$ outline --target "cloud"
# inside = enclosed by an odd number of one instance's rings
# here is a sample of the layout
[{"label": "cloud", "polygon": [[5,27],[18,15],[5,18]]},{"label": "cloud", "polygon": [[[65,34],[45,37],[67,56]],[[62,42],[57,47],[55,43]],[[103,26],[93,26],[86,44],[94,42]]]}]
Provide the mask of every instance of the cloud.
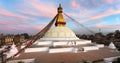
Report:
[{"label": "cloud", "polygon": [[72,0],[70,4],[71,8],[81,9],[80,8],[80,4],[77,3],[76,0]]},{"label": "cloud", "polygon": [[[89,21],[93,21],[107,17],[113,15],[120,14],[120,10],[116,10],[109,8],[111,9],[109,9],[105,12],[101,13],[97,13],[99,14],[92,16],[91,17],[89,13],[85,13],[88,14],[89,16],[88,18],[86,15],[86,18],[78,21],[81,23],[83,23],[83,24],[88,22]],[[77,13],[79,14],[73,13],[69,13],[71,14],[67,14],[73,17],[80,17],[84,18],[81,16],[84,16],[85,12],[84,14]],[[95,13],[90,12],[93,14]],[[117,20],[117,22],[118,22],[118,21]]]},{"label": "cloud", "polygon": [[44,28],[44,26],[29,26],[25,25],[13,26],[14,25],[8,26],[10,25],[6,26],[1,26],[0,24],[1,29],[0,27],[1,32],[0,33],[6,33],[4,34],[8,33],[12,34],[13,32],[13,34],[24,33],[34,34],[39,32],[40,30]]},{"label": "cloud", "polygon": [[[20,33],[24,32],[22,33],[26,32],[31,33],[36,33],[40,31],[42,29],[43,29],[44,26],[42,25],[46,25],[42,23],[44,22],[39,22],[43,24],[40,24],[40,26],[36,26],[39,25],[38,20],[38,18],[37,17],[45,17],[50,18],[54,16],[55,16],[56,12],[56,9],[54,5],[45,3],[46,4],[33,0],[35,1],[31,0],[33,1],[26,2],[28,1],[21,3],[21,6],[16,5],[17,9],[17,11],[13,12],[15,11],[11,12],[11,10],[8,10],[7,7],[3,8],[5,7],[0,5],[0,28],[1,32],[8,33],[14,33],[12,34],[16,33]],[[21,7],[23,3],[28,3],[26,4],[30,7],[28,9],[27,6],[25,6]],[[36,17],[32,17],[34,16],[38,16]],[[32,23],[33,21],[34,23],[34,24]],[[35,12],[36,11],[38,12]]]},{"label": "cloud", "polygon": [[95,25],[96,28],[104,28],[106,26],[103,26],[109,23],[106,22],[101,22]]},{"label": "cloud", "polygon": [[108,10],[107,12],[93,16],[88,19],[92,19],[91,20],[103,18],[111,15],[120,14],[120,10]]},{"label": "cloud", "polygon": [[83,9],[92,10],[96,10],[100,8],[100,7],[104,7],[105,3],[101,0],[87,0],[89,1],[83,0],[76,0],[77,2],[78,3],[79,3],[81,8]]},{"label": "cloud", "polygon": [[[91,0],[87,1],[81,0],[75,0],[71,1],[71,8],[73,4],[73,9],[75,6],[75,9],[76,7],[77,9],[80,4],[80,7],[79,12],[66,13],[68,14],[68,15],[74,18],[79,21],[79,22],[83,24],[86,23],[90,22],[91,21],[96,21],[96,20],[104,18],[112,15],[119,14],[120,14],[120,10],[116,10],[114,7],[109,5],[108,7],[108,3],[111,3],[116,4],[114,3],[118,1],[110,0]],[[78,2],[79,4],[77,4]]]},{"label": "cloud", "polygon": [[98,23],[94,26],[93,27],[100,29],[98,28],[107,29],[115,29],[120,28],[120,23],[115,25],[107,25],[110,24],[104,21]]},{"label": "cloud", "polygon": [[37,30],[41,30],[45,27],[43,26],[34,26],[33,28]]},{"label": "cloud", "polygon": [[[38,16],[51,17],[55,16],[57,10],[56,9],[54,5],[52,4],[51,4],[37,0],[33,0],[27,1],[25,0],[25,2],[31,6],[31,8],[35,9],[36,10],[37,10],[39,15]],[[35,13],[34,15],[36,15]],[[48,7],[49,7],[49,8],[48,9]]]},{"label": "cloud", "polygon": [[11,18],[22,20],[31,20],[33,19],[26,16],[21,15],[13,13],[12,13],[3,7],[0,9],[0,17]]},{"label": "cloud", "polygon": [[28,19],[26,17],[18,15],[16,15],[6,11],[0,11],[0,15],[2,16],[14,18],[23,19]]},{"label": "cloud", "polygon": [[[0,2],[2,5],[0,3],[0,31],[13,32],[17,33],[20,32],[24,32],[35,33],[40,31],[43,27],[49,21],[57,14],[57,10],[58,4],[56,7],[56,3],[58,3],[58,1],[53,1],[43,0],[22,0],[18,3],[19,2],[13,2],[16,3],[15,6],[9,6],[5,3],[4,2]],[[59,1],[60,2],[65,2],[62,4],[66,6],[62,6],[66,9],[65,11],[68,15],[80,22],[80,23],[84,25],[84,24],[88,24],[88,26],[92,26],[95,25],[94,27],[99,28],[105,28],[105,29],[109,28],[109,29],[113,28],[117,28],[119,25],[117,24],[120,24],[119,22],[120,22],[118,17],[114,18],[114,17],[109,19],[115,20],[116,24],[114,27],[114,25],[108,26],[106,26],[112,23],[101,22],[102,19],[103,21],[105,17],[111,17],[111,16],[116,14],[120,14],[120,10],[119,8],[120,6],[118,0],[87,0],[89,1],[81,0],[72,0],[70,1]],[[91,25],[92,22],[93,25]],[[97,25],[96,23],[97,21]],[[43,24],[44,22],[45,24]],[[90,25],[89,24],[90,22]]]},{"label": "cloud", "polygon": [[36,12],[26,8],[19,8],[18,12],[24,15],[33,16],[42,16]]},{"label": "cloud", "polygon": [[120,4],[118,4],[115,6],[119,11],[120,9]]},{"label": "cloud", "polygon": [[116,0],[102,0],[105,2],[109,4],[111,4]]},{"label": "cloud", "polygon": [[[120,24],[118,25],[112,25],[110,26],[104,25],[98,28],[106,29],[116,29],[120,28]],[[99,27],[95,27],[97,28]]]},{"label": "cloud", "polygon": [[120,24],[120,17],[116,17],[115,20],[115,24]]}]

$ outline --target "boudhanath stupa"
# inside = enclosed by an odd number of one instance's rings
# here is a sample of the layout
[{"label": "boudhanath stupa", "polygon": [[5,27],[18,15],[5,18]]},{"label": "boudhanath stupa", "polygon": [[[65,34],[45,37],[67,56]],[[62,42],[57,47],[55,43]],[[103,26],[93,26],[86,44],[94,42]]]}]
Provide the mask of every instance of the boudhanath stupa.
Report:
[{"label": "boudhanath stupa", "polygon": [[[51,27],[50,30],[47,31],[44,36],[35,42],[32,46],[32,47],[37,46],[50,46],[53,48],[49,49],[50,54],[52,51],[52,53],[59,52],[57,53],[61,52],[65,52],[65,49],[69,49],[69,51],[75,52],[73,51],[77,50],[79,50],[75,48],[72,46],[84,44],[85,45],[92,44],[93,45],[90,40],[85,40],[79,39],[73,31],[74,30],[69,29],[71,28],[66,27],[67,22],[66,22],[62,13],[63,13],[63,8],[61,6],[61,4],[60,4],[57,10],[58,13],[56,19],[55,23],[55,27]],[[92,49],[96,49],[98,48],[94,48]],[[69,48],[68,47],[69,45]],[[48,51],[48,48],[47,49]]]},{"label": "boudhanath stupa", "polygon": [[[19,54],[19,57],[16,57],[10,61],[9,62],[13,63],[11,62],[17,63],[19,61],[24,61],[26,63],[79,63],[83,61],[96,62],[100,62],[100,61],[104,63],[105,62],[104,59],[107,61],[110,58],[116,57],[120,56],[120,53],[115,51],[113,51],[117,49],[113,49],[103,45],[104,44],[97,44],[93,43],[89,40],[87,40],[79,39],[76,35],[71,29],[66,26],[67,23],[64,18],[63,13],[63,9],[61,5],[62,4],[60,4],[57,10],[58,13],[57,14],[56,20],[54,25],[56,26],[51,28],[44,34],[44,36],[36,41],[28,48],[27,48]],[[21,49],[25,47],[25,45],[24,43],[21,47]]]}]

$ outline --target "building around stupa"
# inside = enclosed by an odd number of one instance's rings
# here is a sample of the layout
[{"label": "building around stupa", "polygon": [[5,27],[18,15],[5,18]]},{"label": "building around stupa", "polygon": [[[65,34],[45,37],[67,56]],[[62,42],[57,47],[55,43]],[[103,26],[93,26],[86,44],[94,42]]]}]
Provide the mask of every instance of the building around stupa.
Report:
[{"label": "building around stupa", "polygon": [[[58,14],[55,24],[55,28],[50,28],[52,29],[48,30],[46,34],[41,38],[34,43],[33,43],[31,47],[27,48],[20,54],[18,55],[20,56],[13,59],[8,63],[18,63],[20,61],[24,61],[26,63],[81,63],[83,61],[95,62],[97,63],[98,62],[105,63],[105,61],[109,62],[114,59],[115,58],[120,57],[120,52],[116,51],[115,47],[114,49],[113,49],[103,45],[104,44],[99,44],[91,43],[91,41],[89,40],[83,40],[78,38],[72,30],[66,27],[66,23],[67,24],[62,14],[63,10],[60,4],[58,8],[57,12],[58,10]],[[21,49],[25,47],[26,43],[21,46]],[[110,61],[109,60],[110,58]]]}]

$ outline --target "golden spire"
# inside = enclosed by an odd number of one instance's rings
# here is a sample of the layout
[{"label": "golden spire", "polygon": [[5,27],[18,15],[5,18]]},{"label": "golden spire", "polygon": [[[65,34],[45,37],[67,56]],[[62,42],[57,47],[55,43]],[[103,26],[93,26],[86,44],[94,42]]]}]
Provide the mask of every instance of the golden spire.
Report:
[{"label": "golden spire", "polygon": [[63,10],[61,6],[61,5],[60,3],[58,8],[57,12],[58,10],[58,15],[56,21],[55,26],[65,26],[66,24],[66,23],[62,14]]}]

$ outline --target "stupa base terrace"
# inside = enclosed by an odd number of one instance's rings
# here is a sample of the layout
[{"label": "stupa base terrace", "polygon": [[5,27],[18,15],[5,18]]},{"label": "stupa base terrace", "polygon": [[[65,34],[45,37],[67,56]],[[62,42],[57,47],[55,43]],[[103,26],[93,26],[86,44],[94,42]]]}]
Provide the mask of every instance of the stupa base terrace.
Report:
[{"label": "stupa base terrace", "polygon": [[[111,58],[113,59],[119,57],[120,57],[120,52],[119,52],[115,49],[110,48],[107,46],[102,45],[104,44],[95,44],[90,42],[92,41],[86,40],[79,40],[75,42],[77,43],[73,43],[68,41],[63,40],[65,41],[49,41],[37,40],[32,46],[24,50],[20,55],[20,56],[13,59],[11,60],[15,62],[16,60],[16,63],[21,60],[22,61],[26,61],[26,63],[28,62],[39,63],[78,63],[83,61],[98,62],[96,61],[103,63],[107,61],[112,61]],[[23,45],[22,45],[21,48],[25,46]]]},{"label": "stupa base terrace", "polygon": [[[61,48],[56,48],[56,50],[53,48],[54,49],[49,49],[49,51],[41,50],[43,51],[29,52],[21,53],[20,56],[14,59],[11,60],[17,63],[17,61],[28,61],[25,63],[29,62],[38,63],[78,63],[83,61],[87,61],[99,63],[101,62],[102,63],[108,62],[113,60],[110,60],[118,57],[120,57],[120,52],[117,51],[113,49],[111,49],[107,47],[102,47],[104,48],[100,48],[96,50],[90,50],[86,52],[85,50],[85,52],[81,50],[78,50],[77,53],[74,51],[70,49],[75,49],[73,48],[68,48],[64,49],[66,48],[63,48],[59,49]],[[55,51],[58,50],[60,52]]]}]

